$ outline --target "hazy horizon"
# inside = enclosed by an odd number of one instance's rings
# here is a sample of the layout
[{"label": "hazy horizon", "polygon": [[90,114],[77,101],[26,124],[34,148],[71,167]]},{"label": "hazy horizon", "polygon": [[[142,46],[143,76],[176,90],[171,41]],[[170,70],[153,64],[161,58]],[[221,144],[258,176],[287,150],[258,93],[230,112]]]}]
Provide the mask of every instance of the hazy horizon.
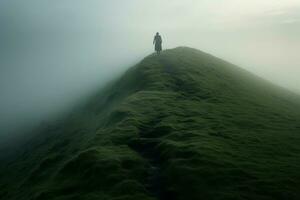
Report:
[{"label": "hazy horizon", "polygon": [[92,91],[118,76],[128,68],[153,51],[152,41],[155,33],[160,32],[163,38],[163,49],[181,46],[196,48],[224,59],[294,92],[300,94],[300,37],[300,0],[267,0],[263,1],[255,0],[238,1],[234,0],[191,0],[183,1],[175,0],[171,2],[164,0],[143,1],[137,0],[117,1],[90,0],[86,1],[74,0],[54,1],[46,0],[2,0],[0,4],[0,91],[1,95],[0,106],[0,135],[16,131],[28,124],[36,124],[54,114],[70,107],[83,96],[89,95]]}]

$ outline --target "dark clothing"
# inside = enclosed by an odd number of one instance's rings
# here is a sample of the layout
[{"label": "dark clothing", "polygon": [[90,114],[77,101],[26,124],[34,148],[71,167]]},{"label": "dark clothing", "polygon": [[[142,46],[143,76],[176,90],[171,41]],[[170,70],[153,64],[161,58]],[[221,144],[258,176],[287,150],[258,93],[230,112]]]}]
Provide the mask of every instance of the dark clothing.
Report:
[{"label": "dark clothing", "polygon": [[160,35],[155,35],[153,43],[155,44],[155,51],[160,52],[162,49],[162,39]]}]

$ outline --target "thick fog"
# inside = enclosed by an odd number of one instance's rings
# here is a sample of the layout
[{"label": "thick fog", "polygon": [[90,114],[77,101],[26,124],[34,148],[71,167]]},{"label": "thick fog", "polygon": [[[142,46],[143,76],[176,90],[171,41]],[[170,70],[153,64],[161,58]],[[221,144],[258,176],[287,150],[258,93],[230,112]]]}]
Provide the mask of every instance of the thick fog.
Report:
[{"label": "thick fog", "polygon": [[200,49],[239,65],[273,82],[296,92],[300,93],[300,0],[294,0],[183,0],[105,0],[62,0],[58,1],[50,0],[0,0],[0,135],[9,135],[22,131],[24,127],[37,124],[62,111],[69,109],[83,97],[88,95],[122,73],[129,67],[153,51],[152,40],[155,33],[159,31],[163,38],[163,48],[170,48],[181,46],[188,46]]}]

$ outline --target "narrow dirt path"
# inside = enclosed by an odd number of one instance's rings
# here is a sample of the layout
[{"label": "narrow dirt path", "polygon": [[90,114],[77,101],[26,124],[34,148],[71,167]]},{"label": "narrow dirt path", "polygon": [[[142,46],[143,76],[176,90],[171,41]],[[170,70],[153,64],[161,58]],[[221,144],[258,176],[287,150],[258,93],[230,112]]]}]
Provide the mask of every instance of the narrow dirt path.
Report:
[{"label": "narrow dirt path", "polygon": [[145,178],[145,187],[150,194],[152,196],[158,199],[161,199],[162,195],[162,191],[161,170],[161,164],[156,147],[159,142],[159,139],[151,138],[139,138],[139,139],[133,142],[130,146],[131,148],[139,154],[146,160],[147,160],[149,165],[147,173],[147,175]]}]

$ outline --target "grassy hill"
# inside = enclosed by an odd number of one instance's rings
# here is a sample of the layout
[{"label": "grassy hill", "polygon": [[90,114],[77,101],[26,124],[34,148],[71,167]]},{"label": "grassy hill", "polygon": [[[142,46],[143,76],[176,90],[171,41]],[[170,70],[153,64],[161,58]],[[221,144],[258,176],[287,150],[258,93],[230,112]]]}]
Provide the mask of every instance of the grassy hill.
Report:
[{"label": "grassy hill", "polygon": [[0,199],[15,200],[72,200],[195,200],[204,199],[211,200],[238,199],[265,200],[300,199],[300,97],[269,83],[254,75],[229,63],[195,49],[180,47],[174,49],[163,51],[161,55],[150,55],[129,70],[119,79],[93,97],[86,106],[77,110],[64,120],[56,124],[42,128],[13,156],[1,160],[0,169]]}]

